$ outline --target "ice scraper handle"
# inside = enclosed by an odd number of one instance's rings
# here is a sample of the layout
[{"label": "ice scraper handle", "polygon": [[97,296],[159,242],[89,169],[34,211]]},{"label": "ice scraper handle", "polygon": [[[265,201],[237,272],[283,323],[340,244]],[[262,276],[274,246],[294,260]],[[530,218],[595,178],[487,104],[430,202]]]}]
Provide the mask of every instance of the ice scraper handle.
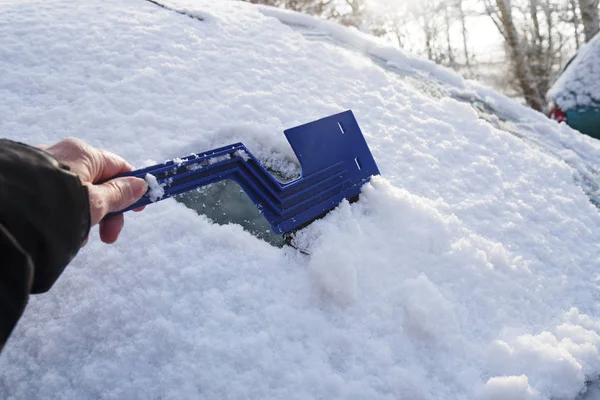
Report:
[{"label": "ice scraper handle", "polygon": [[144,179],[148,185],[148,190],[137,202],[125,209],[108,215],[116,215],[131,210],[190,191],[202,186],[221,180],[227,171],[236,168],[234,159],[248,160],[252,157],[241,143],[237,143],[200,154],[192,154],[186,157],[166,161],[162,163],[118,175],[112,178],[132,176]]},{"label": "ice scraper handle", "polygon": [[348,111],[288,129],[284,133],[302,168],[302,178],[286,183],[278,182],[241,142],[205,152],[171,160],[166,162],[120,175],[144,178],[149,183],[149,190],[140,200],[120,213],[137,208],[226,179],[237,182],[268,221],[275,233],[287,233],[308,224],[337,206],[342,200],[355,198],[360,192],[362,185],[374,175],[378,175],[379,171],[352,111]]}]

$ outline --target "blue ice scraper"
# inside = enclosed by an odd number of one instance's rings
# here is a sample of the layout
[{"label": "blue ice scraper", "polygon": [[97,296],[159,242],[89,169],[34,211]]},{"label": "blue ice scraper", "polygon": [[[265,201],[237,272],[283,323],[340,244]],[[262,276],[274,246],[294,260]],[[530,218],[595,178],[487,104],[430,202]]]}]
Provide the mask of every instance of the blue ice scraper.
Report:
[{"label": "blue ice scraper", "polygon": [[352,111],[348,111],[285,130],[285,135],[301,165],[302,175],[299,179],[286,183],[280,183],[270,174],[242,143],[237,143],[137,170],[121,175],[145,178],[150,184],[150,189],[138,202],[121,212],[133,209],[227,179],[237,182],[271,225],[272,230],[278,234],[286,234],[308,225],[334,208],[344,199],[353,200],[359,195],[362,185],[374,175],[378,175],[379,171]]}]

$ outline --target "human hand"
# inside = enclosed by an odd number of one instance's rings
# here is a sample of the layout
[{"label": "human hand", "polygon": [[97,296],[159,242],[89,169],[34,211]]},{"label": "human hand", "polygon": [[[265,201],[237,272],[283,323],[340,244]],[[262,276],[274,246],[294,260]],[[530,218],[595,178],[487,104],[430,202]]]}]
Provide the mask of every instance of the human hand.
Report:
[{"label": "human hand", "polygon": [[[89,196],[91,227],[99,223],[100,237],[104,243],[115,243],[124,225],[124,218],[122,214],[105,218],[108,213],[120,211],[126,208],[141,198],[148,189],[147,183],[143,179],[132,177],[124,177],[108,180],[113,176],[130,171],[134,168],[119,156],[102,149],[97,149],[78,139],[68,138],[52,146],[38,146],[49,153],[61,163],[67,165],[80,179],[83,185],[87,186]],[[133,211],[141,211],[142,208]]]}]

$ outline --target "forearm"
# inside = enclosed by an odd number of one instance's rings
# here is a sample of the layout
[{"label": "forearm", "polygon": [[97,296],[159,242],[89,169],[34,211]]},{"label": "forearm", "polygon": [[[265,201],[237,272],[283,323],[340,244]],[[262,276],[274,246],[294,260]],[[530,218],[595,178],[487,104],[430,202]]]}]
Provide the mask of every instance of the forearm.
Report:
[{"label": "forearm", "polygon": [[31,285],[31,279],[33,275],[33,265],[30,258],[6,228],[0,224],[0,255],[2,264],[0,270],[0,351],[6,341],[24,310]]},{"label": "forearm", "polygon": [[22,144],[0,139],[0,292],[0,346],[4,343],[22,313],[29,293],[40,293],[48,290],[60,275],[66,266],[77,253],[88,233],[90,224],[88,195],[77,176],[67,171],[54,159],[43,151]]}]

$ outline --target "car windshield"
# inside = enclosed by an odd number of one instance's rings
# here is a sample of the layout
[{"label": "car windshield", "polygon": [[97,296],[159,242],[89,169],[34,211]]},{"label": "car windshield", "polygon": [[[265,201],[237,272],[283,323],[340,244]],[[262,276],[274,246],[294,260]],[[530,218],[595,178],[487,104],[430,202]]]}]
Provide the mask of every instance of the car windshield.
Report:
[{"label": "car windshield", "polygon": [[237,185],[226,181],[150,205],[142,212],[128,213],[120,240],[109,246],[99,241],[97,229],[49,292],[33,297],[0,358],[0,398],[31,399],[41,398],[321,399],[492,399],[577,399],[600,374],[600,310],[600,212],[589,200],[598,205],[600,143],[453,71],[394,49],[361,32],[296,13],[236,1],[190,0],[141,1],[1,0],[0,5],[0,129],[8,138],[37,146],[70,135],[117,154],[139,167],[242,142],[263,166],[284,181],[300,176],[299,165],[282,131],[351,108],[382,174],[363,186],[358,202],[343,202],[327,215],[295,233],[296,247],[280,246],[282,238],[271,237],[259,212]]}]

